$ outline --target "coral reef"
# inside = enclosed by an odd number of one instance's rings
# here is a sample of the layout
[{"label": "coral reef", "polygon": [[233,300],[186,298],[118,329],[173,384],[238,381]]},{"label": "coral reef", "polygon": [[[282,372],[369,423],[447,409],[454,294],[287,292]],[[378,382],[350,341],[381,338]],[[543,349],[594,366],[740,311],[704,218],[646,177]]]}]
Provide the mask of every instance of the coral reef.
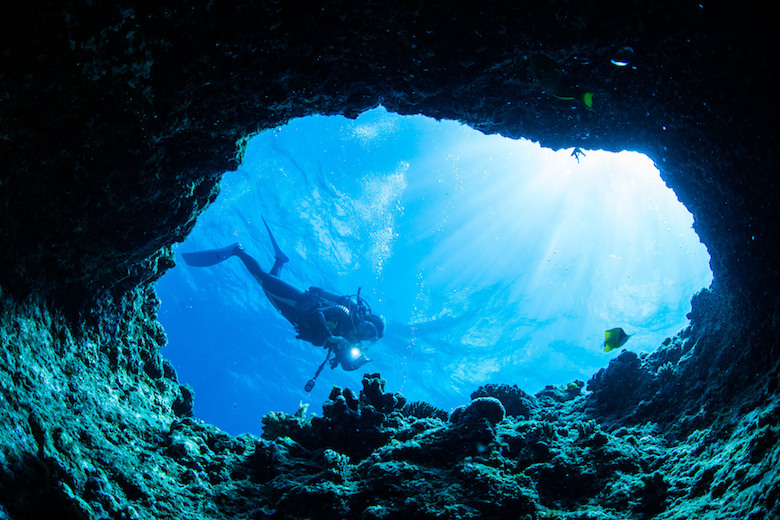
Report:
[{"label": "coral reef", "polygon": [[[395,408],[387,415],[376,412],[376,401],[393,394],[374,394],[373,400],[362,391],[356,411],[344,405],[341,389],[336,389],[323,407],[323,418],[273,414],[266,416],[264,437],[275,443],[259,442],[246,465],[248,477],[261,482],[285,482],[286,489],[296,489],[295,497],[258,492],[270,504],[266,509],[289,512],[298,508],[317,507],[321,518],[382,518],[403,514],[424,518],[542,517],[545,511],[561,516],[585,508],[595,517],[610,518],[618,511],[634,511],[638,516],[662,511],[666,503],[669,485],[657,470],[661,439],[654,437],[650,442],[646,431],[623,428],[617,433],[604,432],[594,420],[584,420],[582,396],[575,401],[548,400],[537,406],[538,414],[556,419],[540,420],[505,414],[504,407],[496,397],[475,397],[470,404],[454,411],[449,421],[400,415]],[[374,430],[370,438],[381,441],[366,451],[362,432],[365,425]],[[492,385],[489,391],[506,395],[519,395],[515,387]],[[367,374],[363,381],[364,389],[381,382],[377,374]],[[308,471],[299,478],[287,470],[296,465],[306,465]],[[340,497],[322,503],[323,487],[326,483],[329,491]]]},{"label": "coral reef", "polygon": [[[3,422],[4,439],[0,493],[3,516],[12,518],[394,518],[404,514],[417,518],[726,518],[740,515],[755,519],[775,514],[780,407],[773,395],[777,388],[776,372],[758,395],[738,394],[739,408],[723,408],[697,384],[680,380],[701,363],[694,355],[703,340],[695,331],[716,328],[701,322],[713,317],[695,306],[690,327],[649,355],[622,354],[590,380],[584,394],[582,382],[547,387],[533,396],[509,385],[488,385],[475,391],[470,402],[447,416],[428,403],[408,403],[400,394],[390,393],[379,374],[365,374],[360,392],[334,387],[319,417],[303,408],[294,414],[272,413],[263,418],[263,438],[246,435],[235,438],[190,416],[192,393],[177,382],[174,369],[156,353],[165,335],[136,311],[154,312],[159,303],[152,291],[138,291],[113,304],[112,316],[123,316],[122,321],[98,320],[76,332],[62,313],[42,312],[39,303],[19,304],[6,297],[0,330],[5,345],[2,376]],[[634,392],[633,381],[643,381]]]},{"label": "coral reef", "polygon": [[418,419],[433,418],[444,420],[449,419],[449,413],[426,402],[422,401],[415,401],[406,405],[400,412],[407,417],[414,417]]},{"label": "coral reef", "polygon": [[[778,286],[777,102],[775,6],[771,3],[746,6],[730,2],[537,2],[533,3],[337,2],[293,6],[278,1],[29,2],[3,4],[0,63],[0,209],[0,339],[0,519],[312,518],[660,518],[778,518],[780,300]],[[241,145],[251,133],[312,113],[353,115],[381,103],[394,112],[458,120],[486,132],[531,139],[550,147],[646,152],[695,218],[695,229],[711,253],[714,285],[692,298],[691,326],[649,354],[622,354],[585,384],[551,386],[531,397],[513,386],[487,385],[451,417],[386,392],[380,376],[370,375],[359,394],[336,388],[320,416],[270,414],[262,437],[232,437],[191,417],[194,396],[159,353],[166,337],[156,320],[155,282],[173,263],[170,246],[184,237],[217,194],[220,174],[241,161]],[[544,53],[595,92],[593,112],[546,95],[534,80],[527,63],[533,53]]]},{"label": "coral reef", "polygon": [[470,395],[472,400],[482,397],[494,397],[500,401],[508,415],[518,417],[529,418],[538,406],[534,397],[526,393],[515,385],[511,386],[505,385],[487,385],[480,388]]},{"label": "coral reef", "polygon": [[388,441],[392,435],[392,429],[398,426],[402,416],[398,411],[404,407],[406,400],[402,395],[383,392],[387,382],[377,374],[366,374],[362,381],[363,387],[357,399],[349,388],[343,391],[338,387],[334,387],[330,395],[330,399],[323,404],[323,416],[306,418],[304,409],[292,416],[282,413],[273,413],[265,416],[262,421],[264,426],[263,438],[273,440],[283,437],[289,438],[309,451],[328,448],[345,455],[354,460],[360,460]]}]

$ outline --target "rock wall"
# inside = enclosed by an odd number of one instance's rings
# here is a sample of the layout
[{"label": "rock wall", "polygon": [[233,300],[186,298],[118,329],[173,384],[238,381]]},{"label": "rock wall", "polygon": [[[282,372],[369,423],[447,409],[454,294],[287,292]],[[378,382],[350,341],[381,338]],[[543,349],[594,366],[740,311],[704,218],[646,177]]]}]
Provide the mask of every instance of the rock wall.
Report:
[{"label": "rock wall", "polygon": [[[0,518],[198,518],[252,517],[391,518],[401,514],[441,518],[502,517],[769,518],[777,500],[778,416],[778,234],[776,30],[777,7],[746,7],[735,2],[568,2],[459,4],[419,1],[349,3],[334,1],[310,7],[280,2],[9,2],[0,7],[0,206],[3,224],[0,239],[2,432]],[[712,255],[713,287],[693,299],[692,326],[648,357],[623,354],[587,384],[590,393],[556,388],[511,404],[500,400],[516,391],[482,392],[458,417],[417,417],[402,406],[381,410],[367,397],[345,408],[335,393],[322,418],[349,433],[364,421],[377,435],[359,439],[364,451],[350,455],[342,439],[329,440],[308,415],[266,420],[267,439],[233,438],[188,417],[193,395],[158,354],[165,337],[155,320],[154,282],[172,263],[170,244],[182,239],[217,193],[219,175],[240,162],[243,138],[309,113],[355,115],[380,103],[392,111],[459,120],[484,131],[539,141],[546,146],[636,150],[648,154],[695,219],[695,228]],[[547,95],[534,80],[527,62],[537,52],[557,60],[567,77],[594,92],[594,111]],[[609,61],[625,46],[633,49],[630,65],[618,68]],[[529,415],[500,415],[527,408]]]}]

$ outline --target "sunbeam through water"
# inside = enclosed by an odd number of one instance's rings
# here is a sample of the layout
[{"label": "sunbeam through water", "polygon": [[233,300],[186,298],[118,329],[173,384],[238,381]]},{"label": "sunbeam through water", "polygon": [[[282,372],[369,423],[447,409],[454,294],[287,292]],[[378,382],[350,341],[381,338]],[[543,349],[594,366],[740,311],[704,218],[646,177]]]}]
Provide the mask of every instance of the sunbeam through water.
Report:
[{"label": "sunbeam through water", "polygon": [[219,197],[176,253],[222,247],[238,241],[269,270],[274,254],[260,216],[264,217],[289,260],[282,277],[303,290],[313,284],[341,294],[354,294],[358,287],[387,324],[386,336],[369,351],[372,362],[356,372],[326,369],[312,394],[302,388],[326,355],[323,349],[301,341],[236,258],[203,270],[180,263],[157,284],[163,305],[159,316],[171,341],[163,352],[178,367],[180,380],[196,388],[195,415],[233,433],[260,431],[260,416],[272,410],[295,411],[301,402],[322,403],[334,384],[358,389],[363,372],[382,372],[391,390],[403,392],[409,400],[425,400],[446,409],[468,402],[470,393],[487,382],[516,384],[527,391],[589,377],[621,351],[603,353],[604,329],[621,326],[632,336],[625,349],[649,351],[686,326],[691,295],[711,282],[708,253],[692,229],[692,216],[662,181],[651,160],[639,153],[588,151],[576,158],[571,149],[555,152],[531,142],[481,134],[461,124],[415,116],[402,117],[378,108],[351,120],[341,117],[308,117],[256,135],[247,146],[241,168],[225,174]]}]

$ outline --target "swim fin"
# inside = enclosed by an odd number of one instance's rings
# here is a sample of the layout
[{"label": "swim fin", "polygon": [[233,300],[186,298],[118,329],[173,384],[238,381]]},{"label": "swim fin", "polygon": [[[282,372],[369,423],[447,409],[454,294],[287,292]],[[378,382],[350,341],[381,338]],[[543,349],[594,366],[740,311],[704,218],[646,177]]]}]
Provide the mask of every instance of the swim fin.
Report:
[{"label": "swim fin", "polygon": [[234,248],[240,245],[238,242],[224,248],[187,253],[181,253],[182,257],[187,264],[191,266],[202,267],[211,266],[219,263],[234,255],[233,254]]},{"label": "swim fin", "polygon": [[261,216],[264,224],[267,230],[274,249],[275,257],[278,263],[282,264],[288,262],[289,258],[282,252],[277,243],[268,225],[263,217]]}]

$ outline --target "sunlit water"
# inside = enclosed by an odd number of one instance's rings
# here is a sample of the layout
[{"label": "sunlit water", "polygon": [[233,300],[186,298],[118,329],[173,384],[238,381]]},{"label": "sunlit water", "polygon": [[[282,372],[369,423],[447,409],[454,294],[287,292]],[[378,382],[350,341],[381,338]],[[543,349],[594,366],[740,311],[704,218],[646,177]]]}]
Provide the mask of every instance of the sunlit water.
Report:
[{"label": "sunlit water", "polygon": [[387,322],[386,336],[369,352],[372,362],[354,373],[326,368],[311,395],[303,388],[325,356],[325,351],[296,339],[293,329],[271,305],[237,258],[209,268],[193,268],[179,262],[157,285],[163,303],[160,316],[170,341],[162,353],[174,362],[181,380],[196,388],[195,415],[233,433],[260,432],[260,417],[273,409],[294,413],[301,403],[312,403],[316,413],[334,384],[359,390],[363,372],[381,372],[390,390],[403,392],[409,400],[426,400],[446,410],[468,402],[470,393],[487,382],[517,384],[528,392],[589,377],[621,352],[602,352],[604,329],[621,326],[632,336],[624,349],[650,351],[686,325],[691,295],[711,282],[709,256],[692,229],[692,217],[661,180],[650,159],[637,153],[588,151],[578,162],[567,149],[556,153],[529,142],[484,135],[458,123],[390,114],[380,107],[352,120],[341,117],[309,117],[258,135],[248,145],[242,167],[224,176],[221,194],[176,253],[221,247],[238,241],[268,269],[274,255],[260,215],[264,216],[289,259],[282,277],[301,288],[314,285],[345,294],[361,293]]}]

